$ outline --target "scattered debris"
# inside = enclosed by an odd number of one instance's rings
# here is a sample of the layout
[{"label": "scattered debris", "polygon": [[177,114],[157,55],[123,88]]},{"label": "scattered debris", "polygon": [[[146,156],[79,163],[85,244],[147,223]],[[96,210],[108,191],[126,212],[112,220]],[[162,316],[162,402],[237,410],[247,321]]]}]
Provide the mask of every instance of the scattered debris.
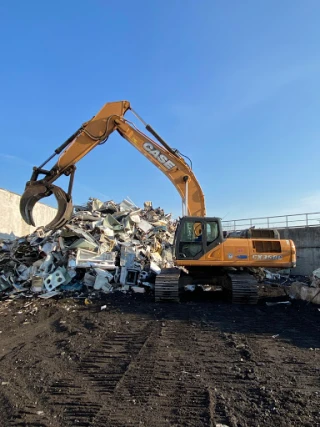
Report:
[{"label": "scattered debris", "polygon": [[312,281],[310,285],[311,287],[318,288],[320,289],[320,268],[319,268],[315,270],[314,269],[312,276]]},{"label": "scattered debris", "polygon": [[273,273],[268,270],[265,270],[265,276],[267,280],[276,281],[280,280],[281,277],[279,273]]},{"label": "scattered debris", "polygon": [[304,283],[298,282],[294,282],[290,287],[288,293],[291,299],[300,299],[306,301],[311,302],[315,304],[320,304],[320,288],[319,284],[318,287],[308,286]]},{"label": "scattered debris", "polygon": [[142,293],[153,290],[156,276],[164,268],[173,266],[172,251],[173,238],[176,225],[169,214],[165,214],[161,208],[153,208],[151,202],[145,202],[143,209],[138,208],[129,199],[117,204],[112,201],[103,202],[93,198],[88,201],[87,206],[74,206],[73,218],[62,229],[54,231],[45,231],[41,226],[33,234],[13,240],[7,240],[0,243],[0,296],[1,300],[37,296],[45,299],[60,295],[71,294],[85,298],[85,304],[90,304],[90,294],[107,293],[116,291]]},{"label": "scattered debris", "polygon": [[187,291],[194,292],[196,288],[196,285],[187,285],[183,288]]},{"label": "scattered debris", "polygon": [[144,293],[145,291],[145,289],[141,287],[136,286],[132,286],[132,288],[133,292],[138,293]]},{"label": "scattered debris", "polygon": [[289,301],[280,301],[276,302],[266,302],[266,305],[269,306],[273,306],[282,304],[283,305],[291,305],[291,302]]},{"label": "scattered debris", "polygon": [[52,298],[52,297],[60,294],[60,292],[56,291],[52,291],[50,292],[44,293],[38,296],[41,298],[46,299]]},{"label": "scattered debris", "polygon": [[310,302],[308,303],[320,304],[320,267],[319,269],[314,270],[310,279],[309,283],[299,282],[301,281],[296,281],[291,284],[289,291],[289,296],[293,299],[299,299]]}]

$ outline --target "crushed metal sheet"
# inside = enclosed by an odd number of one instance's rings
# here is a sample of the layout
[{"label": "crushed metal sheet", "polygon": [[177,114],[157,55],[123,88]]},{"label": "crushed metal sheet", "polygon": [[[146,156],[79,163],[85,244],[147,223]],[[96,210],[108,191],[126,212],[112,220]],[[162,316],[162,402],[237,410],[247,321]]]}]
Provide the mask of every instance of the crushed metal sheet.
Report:
[{"label": "crushed metal sheet", "polygon": [[137,223],[137,227],[141,230],[146,233],[152,229],[153,227],[154,226],[147,221],[143,219],[142,219]]},{"label": "crushed metal sheet", "polygon": [[84,276],[84,277],[83,281],[85,285],[93,287],[95,282],[95,277],[94,275],[89,273],[90,272],[86,272]]},{"label": "crushed metal sheet", "polygon": [[125,199],[119,204],[120,210],[121,211],[125,211],[129,210],[130,211],[132,209],[136,209],[136,207],[133,202],[126,199]]},{"label": "crushed metal sheet", "polygon": [[97,275],[95,279],[94,288],[96,290],[102,290],[102,291],[107,293],[112,292],[113,288],[113,286],[109,283],[108,279],[100,275]]},{"label": "crushed metal sheet", "polygon": [[291,305],[291,302],[289,301],[280,301],[276,302],[266,302],[267,307],[268,306],[283,305]]},{"label": "crushed metal sheet", "polygon": [[161,270],[161,269],[155,262],[151,261],[150,264],[150,268],[154,273],[159,274],[160,274]]},{"label": "crushed metal sheet", "polygon": [[41,248],[42,252],[46,253],[47,254],[51,253],[52,251],[56,250],[57,246],[57,242],[46,242]]},{"label": "crushed metal sheet", "polygon": [[48,299],[60,294],[60,292],[58,291],[52,291],[39,295],[38,296],[39,298]]},{"label": "crushed metal sheet", "polygon": [[35,293],[41,293],[43,288],[43,281],[44,281],[43,277],[34,275],[32,278],[32,282],[31,291]]},{"label": "crushed metal sheet", "polygon": [[300,282],[294,282],[290,287],[288,293],[291,299],[300,299],[312,303],[316,304],[320,304],[320,287],[312,287]]},{"label": "crushed metal sheet", "polygon": [[137,214],[130,214],[130,217],[131,221],[137,224],[141,221],[140,216]]},{"label": "crushed metal sheet", "polygon": [[61,268],[58,268],[44,280],[44,284],[47,290],[50,291],[51,291],[57,287],[65,283],[66,279]]},{"label": "crushed metal sheet", "polygon": [[119,221],[110,214],[107,214],[103,221],[103,225],[105,228],[109,228],[115,231],[118,231],[123,230],[124,227],[123,226]]},{"label": "crushed metal sheet", "polygon": [[87,250],[83,249],[79,249],[77,252],[76,262],[76,266],[79,268],[100,267],[100,268],[113,269],[115,268],[115,263],[114,265],[116,254],[113,252],[105,252],[99,255]]},{"label": "crushed metal sheet", "polygon": [[136,286],[132,286],[131,289],[134,291],[132,292],[139,293],[145,293],[145,289],[141,287]]},{"label": "crushed metal sheet", "polygon": [[83,238],[81,238],[77,240],[67,247],[70,249],[85,249],[94,251],[94,250],[98,249],[98,244],[87,240]]},{"label": "crushed metal sheet", "polygon": [[136,257],[136,251],[134,247],[127,246],[123,245],[121,248],[120,265],[121,266],[126,266],[127,268],[133,266],[134,261]]}]

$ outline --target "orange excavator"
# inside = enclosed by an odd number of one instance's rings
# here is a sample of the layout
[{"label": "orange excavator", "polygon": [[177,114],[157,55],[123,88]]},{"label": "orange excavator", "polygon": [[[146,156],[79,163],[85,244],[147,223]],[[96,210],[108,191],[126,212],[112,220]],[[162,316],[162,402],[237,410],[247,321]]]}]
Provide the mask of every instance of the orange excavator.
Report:
[{"label": "orange excavator", "polygon": [[[181,292],[187,284],[205,284],[221,287],[231,295],[233,303],[258,303],[258,289],[256,280],[248,269],[257,267],[276,268],[291,268],[296,266],[296,250],[293,240],[281,240],[275,230],[262,229],[250,230],[244,238],[225,238],[220,218],[206,216],[204,194],[191,168],[178,150],[172,148],[133,110],[128,101],[109,102],[90,120],[86,122],[69,138],[39,167],[34,167],[30,181],[26,182],[26,187],[20,201],[20,210],[22,218],[30,225],[35,225],[32,213],[34,205],[42,198],[54,195],[58,203],[57,216],[46,226],[47,230],[60,228],[70,220],[73,214],[72,189],[76,167],[75,164],[97,146],[103,144],[109,137],[112,132],[116,131],[137,149],[170,179],[182,197],[183,213],[177,224],[174,241],[174,260],[175,268],[163,269],[156,279],[155,288],[155,301],[168,300],[178,300]],[[129,109],[158,142],[154,141],[124,117]],[[62,175],[69,176],[69,184],[67,192],[53,184]],[[49,171],[43,168],[55,155],[60,155],[57,162]]]}]

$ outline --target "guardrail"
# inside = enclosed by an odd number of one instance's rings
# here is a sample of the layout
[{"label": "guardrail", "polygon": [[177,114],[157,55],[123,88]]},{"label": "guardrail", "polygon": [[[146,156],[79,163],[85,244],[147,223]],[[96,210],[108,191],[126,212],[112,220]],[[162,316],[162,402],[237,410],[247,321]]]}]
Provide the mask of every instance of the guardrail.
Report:
[{"label": "guardrail", "polygon": [[238,231],[252,227],[259,228],[275,228],[277,229],[292,228],[311,227],[320,226],[320,212],[314,212],[312,213],[308,213],[285,215],[280,216],[264,217],[260,217],[243,219],[225,220],[222,221],[223,229],[229,232],[234,231]]}]

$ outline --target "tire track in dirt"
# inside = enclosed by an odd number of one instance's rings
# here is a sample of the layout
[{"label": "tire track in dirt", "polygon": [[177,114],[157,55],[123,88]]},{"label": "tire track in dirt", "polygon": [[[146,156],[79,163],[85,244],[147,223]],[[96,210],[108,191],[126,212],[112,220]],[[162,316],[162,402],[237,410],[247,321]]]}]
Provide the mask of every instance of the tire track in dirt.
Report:
[{"label": "tire track in dirt", "polygon": [[91,348],[88,352],[72,370],[72,376],[64,378],[50,387],[52,396],[55,396],[54,405],[63,411],[63,425],[78,426],[84,427],[91,425],[104,407],[109,406],[109,401],[118,383],[125,374],[143,346],[149,335],[152,329],[152,322],[135,318],[135,322],[131,322],[134,330],[130,331],[116,333],[112,336],[108,334]]},{"label": "tire track in dirt", "polygon": [[214,323],[208,323],[202,324],[201,323],[193,328],[193,338],[196,343],[195,348],[196,356],[200,365],[200,376],[201,380],[206,386],[210,392],[210,405],[211,415],[213,426],[217,423],[229,425],[232,421],[233,413],[233,405],[229,403],[228,397],[226,392],[226,388],[233,388],[236,382],[238,372],[233,368],[237,359],[236,355],[225,341],[223,333],[222,335]]},{"label": "tire track in dirt", "polygon": [[12,407],[6,396],[1,391],[0,396],[0,403],[1,413],[0,426],[9,426],[10,424],[10,420],[12,417]]},{"label": "tire track in dirt", "polygon": [[[36,388],[32,382],[32,377],[27,375],[27,364],[25,355],[33,351],[36,347],[33,343],[40,341],[48,334],[44,331],[48,329],[51,319],[44,324],[40,325],[33,330],[28,328],[25,334],[20,335],[16,341],[17,345],[13,346],[14,339],[9,338],[5,353],[1,359],[1,366],[9,367],[10,375],[6,379],[3,397],[6,400],[7,408],[10,408],[10,416],[4,425],[6,427],[11,426],[30,427],[28,426],[43,427],[57,427],[58,425],[44,410],[40,397]],[[10,390],[10,399],[6,396]],[[21,401],[25,401],[23,407],[21,407]]]},{"label": "tire track in dirt", "polygon": [[[303,347],[312,343],[319,345],[319,341],[316,334],[307,333],[308,327],[297,311],[293,311],[288,319],[285,313],[274,317],[275,323],[266,320],[271,311],[262,311],[258,308],[253,310],[254,316],[248,316],[245,307],[232,308],[232,315],[218,311],[216,325],[220,332],[213,340],[216,350],[220,355],[220,360],[216,365],[217,357],[212,358],[212,366],[208,365],[208,371],[215,376],[210,377],[210,382],[219,386],[215,388],[217,405],[215,410],[216,416],[215,421],[227,424],[231,426],[244,425],[252,426],[261,425],[268,425],[287,426],[290,419],[289,424],[293,426],[309,425],[305,421],[320,419],[319,412],[312,410],[316,404],[319,393],[319,353],[316,353],[314,366],[307,361],[302,368],[301,363],[295,363],[306,357],[306,351]],[[208,339],[204,339],[204,352],[209,350]],[[290,352],[294,349],[295,356],[290,363]],[[293,343],[298,341],[301,347],[294,347]],[[275,329],[282,332],[278,337],[275,333]],[[215,322],[209,328],[210,335]],[[289,361],[290,373],[287,368]]]},{"label": "tire track in dirt", "polygon": [[[14,316],[3,342],[0,380],[8,384],[0,388],[0,426],[41,427],[96,427],[157,426],[214,427],[218,422],[232,427],[247,426],[320,426],[319,398],[320,394],[320,353],[314,349],[320,347],[319,311],[297,306],[251,307],[212,303],[156,304],[141,300],[135,302],[120,298],[101,313],[100,306],[89,308],[71,306],[69,312],[59,306],[60,302],[52,302],[52,309],[48,312],[45,306],[31,325],[21,325],[25,320]],[[5,324],[9,319],[0,318],[0,330],[5,331]]]},{"label": "tire track in dirt", "polygon": [[207,388],[199,381],[196,364],[188,359],[190,352],[189,327],[186,313],[178,320],[155,322],[154,328],[139,355],[130,366],[116,389],[109,409],[101,412],[99,419],[94,421],[100,426],[105,425],[116,427],[122,427],[139,425],[144,426],[210,426],[210,398]]},{"label": "tire track in dirt", "polygon": [[[37,335],[26,333],[27,340],[19,345],[8,350],[2,362],[13,366],[14,377],[10,379],[10,392],[15,396],[15,400],[20,403],[19,393],[21,388],[25,394],[23,407],[14,408],[14,401],[10,402],[12,410],[10,423],[4,425],[21,426],[39,426],[43,427],[54,426],[81,425],[86,426],[90,424],[103,405],[103,391],[110,394],[140,348],[150,332],[152,325],[150,321],[136,319],[129,325],[132,331],[115,333],[105,332],[100,339],[95,339],[93,346],[88,349],[82,361],[75,362],[71,360],[74,355],[73,349],[69,345],[61,347],[61,342],[68,342],[68,337],[75,335],[65,324],[62,328],[57,321],[59,314],[37,328]],[[32,343],[37,342],[47,342],[46,350],[37,356],[37,346]],[[42,382],[43,387],[35,386],[32,381],[32,375]],[[65,350],[64,357],[61,357],[61,349]],[[67,372],[67,375],[61,376],[61,372]],[[48,408],[50,408],[50,415],[48,419]],[[55,368],[60,373],[56,376]],[[29,369],[29,375],[25,375]]]},{"label": "tire track in dirt", "polygon": [[209,395],[206,387],[201,383],[198,365],[193,357],[194,349],[194,345],[190,340],[190,335],[188,315],[188,310],[182,310],[177,314],[178,319],[166,321],[162,323],[157,345],[155,349],[154,356],[156,361],[154,373],[154,381],[158,393],[154,393],[149,400],[149,404],[156,408],[159,415],[166,426],[206,426],[210,425]]}]

